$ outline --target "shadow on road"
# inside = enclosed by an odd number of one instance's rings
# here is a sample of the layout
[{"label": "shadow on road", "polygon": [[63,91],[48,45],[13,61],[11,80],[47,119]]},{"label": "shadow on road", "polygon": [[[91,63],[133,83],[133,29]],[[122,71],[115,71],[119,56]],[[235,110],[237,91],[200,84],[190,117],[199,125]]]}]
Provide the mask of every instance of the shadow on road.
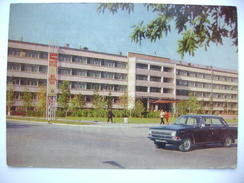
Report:
[{"label": "shadow on road", "polygon": [[114,166],[118,167],[122,169],[125,169],[125,167],[124,167],[118,163],[114,161],[103,161],[105,162],[101,162],[105,164],[110,164]]}]

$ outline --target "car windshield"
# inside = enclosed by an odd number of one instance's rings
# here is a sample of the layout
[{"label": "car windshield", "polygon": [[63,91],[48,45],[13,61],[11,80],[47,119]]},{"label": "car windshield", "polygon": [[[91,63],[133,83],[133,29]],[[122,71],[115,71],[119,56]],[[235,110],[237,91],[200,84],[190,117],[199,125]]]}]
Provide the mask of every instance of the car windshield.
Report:
[{"label": "car windshield", "polygon": [[187,116],[181,116],[181,117],[177,119],[174,123],[174,124],[179,125],[197,125],[199,120],[197,117]]}]

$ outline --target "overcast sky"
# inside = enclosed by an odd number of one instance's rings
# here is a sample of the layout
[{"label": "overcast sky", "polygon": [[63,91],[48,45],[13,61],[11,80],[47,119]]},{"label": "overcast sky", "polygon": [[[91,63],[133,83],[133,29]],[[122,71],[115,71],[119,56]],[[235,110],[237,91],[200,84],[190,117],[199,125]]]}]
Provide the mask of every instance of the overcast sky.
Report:
[{"label": "overcast sky", "polygon": [[[181,38],[173,28],[171,32],[168,36],[154,43],[147,40],[142,41],[142,46],[131,41],[130,36],[133,29],[131,26],[136,25],[143,20],[148,23],[155,18],[157,14],[145,11],[145,9],[142,4],[137,4],[134,11],[130,15],[126,12],[121,11],[114,15],[108,12],[99,14],[97,11],[98,4],[84,3],[67,3],[63,4],[59,3],[53,4],[49,3],[43,4],[39,4],[35,3],[31,4],[21,3],[23,4],[12,4],[10,8],[9,35],[9,39],[14,40],[20,40],[21,35],[24,41],[38,43],[48,44],[51,40],[55,40],[60,47],[69,42],[71,48],[88,47],[90,50],[109,53],[116,53],[121,52],[125,55],[129,52],[133,52],[164,57],[176,60],[181,60],[181,57],[176,52],[178,44],[177,41]],[[220,45],[219,46],[211,45],[207,52],[203,49],[199,49],[196,53],[194,57],[186,55],[183,60],[183,61],[218,67],[235,70],[238,70],[238,59],[237,48],[232,45],[231,39],[224,39],[224,46]]]}]

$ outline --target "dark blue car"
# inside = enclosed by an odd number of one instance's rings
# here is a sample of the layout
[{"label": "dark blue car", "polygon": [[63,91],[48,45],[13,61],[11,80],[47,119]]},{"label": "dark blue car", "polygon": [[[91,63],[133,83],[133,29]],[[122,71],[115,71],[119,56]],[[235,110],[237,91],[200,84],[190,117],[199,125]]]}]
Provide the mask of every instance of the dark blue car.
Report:
[{"label": "dark blue car", "polygon": [[185,152],[191,150],[192,144],[201,144],[218,143],[222,143],[223,146],[228,147],[233,143],[234,143],[237,138],[237,127],[230,127],[225,121],[222,117],[211,115],[184,115],[180,117],[171,125],[162,126],[149,128],[149,133],[148,138],[154,142],[156,148],[164,148],[166,144],[172,144],[177,145],[182,152]]}]

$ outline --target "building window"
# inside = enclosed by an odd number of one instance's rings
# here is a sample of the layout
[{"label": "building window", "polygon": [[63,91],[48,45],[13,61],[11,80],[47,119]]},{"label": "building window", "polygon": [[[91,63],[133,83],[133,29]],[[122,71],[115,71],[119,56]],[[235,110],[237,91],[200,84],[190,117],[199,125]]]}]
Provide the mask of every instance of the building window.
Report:
[{"label": "building window", "polygon": [[187,90],[176,90],[176,94],[178,95],[185,96],[189,96],[189,91]]},{"label": "building window", "polygon": [[150,90],[150,92],[157,93],[161,93],[161,88],[153,87],[151,87]]},{"label": "building window", "polygon": [[38,70],[39,70],[37,65],[23,64],[21,68],[21,71],[30,72],[38,72]]},{"label": "building window", "polygon": [[8,70],[20,71],[21,69],[21,65],[17,63],[8,63]]},{"label": "building window", "polygon": [[119,91],[123,92],[127,90],[127,86],[121,85],[114,85],[114,91]]},{"label": "building window", "polygon": [[144,75],[136,75],[136,80],[143,80],[147,81],[148,80],[148,76]]},{"label": "building window", "polygon": [[111,67],[115,67],[115,62],[110,60],[102,60],[102,65],[104,66]]},{"label": "building window", "polygon": [[161,66],[150,65],[150,70],[161,71]]},{"label": "building window", "polygon": [[73,69],[72,75],[78,76],[82,76],[86,77],[86,71],[85,70],[77,69]]},{"label": "building window", "polygon": [[77,63],[86,64],[87,59],[84,57],[75,57],[73,62]]},{"label": "building window", "polygon": [[122,68],[126,68],[127,67],[127,63],[116,61],[115,63],[115,67]]},{"label": "building window", "polygon": [[95,83],[87,83],[87,89],[90,90],[95,89],[100,90],[100,85]]},{"label": "building window", "polygon": [[42,73],[47,73],[47,66],[39,66],[39,72]]},{"label": "building window", "polygon": [[174,68],[167,67],[163,67],[163,71],[166,72],[174,72]]},{"label": "building window", "polygon": [[161,82],[161,77],[151,76],[150,79],[150,81],[159,82]]},{"label": "building window", "polygon": [[60,61],[63,62],[61,61],[66,62],[71,62],[72,56],[70,55],[59,54],[59,61]]},{"label": "building window", "polygon": [[43,59],[47,60],[48,58],[48,53],[46,52],[40,52],[39,58],[42,59]]},{"label": "building window", "polygon": [[123,74],[115,73],[115,79],[126,80],[127,80],[127,74]]},{"label": "building window", "polygon": [[190,72],[188,73],[190,77],[196,77],[198,75],[194,72]]},{"label": "building window", "polygon": [[139,92],[147,92],[148,90],[148,88],[146,87],[140,86],[136,86],[136,91]]},{"label": "building window", "polygon": [[67,68],[59,68],[58,70],[58,74],[63,75],[71,75],[71,69]]},{"label": "building window", "polygon": [[[188,86],[188,81],[182,80],[177,80],[177,85],[182,86]],[[190,82],[189,81],[189,83],[190,83]],[[190,85],[189,84],[189,86],[190,86]]]},{"label": "building window", "polygon": [[188,76],[188,72],[184,70],[177,70],[177,75],[186,76]]},{"label": "building window", "polygon": [[34,58],[39,58],[39,52],[35,51],[26,50],[25,56],[27,57]]},{"label": "building window", "polygon": [[102,78],[113,79],[114,79],[114,74],[112,73],[106,72],[102,72]]},{"label": "building window", "polygon": [[163,91],[163,93],[173,93],[173,90],[171,89],[164,88]]},{"label": "building window", "polygon": [[148,65],[147,64],[143,64],[137,63],[136,66],[136,68],[141,69],[148,69]]},{"label": "building window", "polygon": [[89,70],[88,72],[87,70],[87,76],[90,77],[95,77],[100,78],[101,76],[101,72],[99,71],[93,71]]},{"label": "building window", "polygon": [[21,83],[19,84],[24,85],[26,85],[37,86],[37,82],[38,83],[36,79],[21,79]]},{"label": "building window", "polygon": [[77,82],[72,82],[71,85],[72,88],[77,89],[86,89],[86,84],[85,83]]},{"label": "building window", "polygon": [[8,50],[8,55],[16,56],[20,56],[21,54],[21,50],[20,49],[10,48]]},{"label": "building window", "polygon": [[101,60],[100,59],[92,58],[88,58],[87,63],[87,64],[96,65],[101,65]]}]

